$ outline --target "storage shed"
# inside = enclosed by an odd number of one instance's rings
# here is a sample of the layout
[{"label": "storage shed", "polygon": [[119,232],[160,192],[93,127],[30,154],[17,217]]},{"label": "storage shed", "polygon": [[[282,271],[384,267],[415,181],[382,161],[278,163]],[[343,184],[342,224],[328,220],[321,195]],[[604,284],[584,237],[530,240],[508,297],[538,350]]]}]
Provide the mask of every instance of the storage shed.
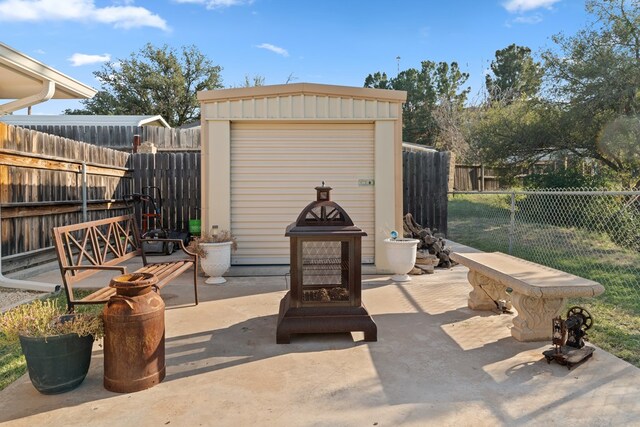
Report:
[{"label": "storage shed", "polygon": [[402,231],[402,104],[406,99],[406,92],[374,89],[303,83],[294,84],[204,91],[197,95],[201,103],[202,139],[202,211],[203,231],[216,224],[219,229],[230,229],[238,241],[238,249],[232,258],[232,265],[289,264],[289,241],[284,235],[285,229],[308,203],[315,199],[315,187],[325,183],[333,188],[332,199],[342,206],[356,224],[369,235],[362,240],[362,263],[374,263],[378,272],[389,272],[383,242],[392,229]]}]

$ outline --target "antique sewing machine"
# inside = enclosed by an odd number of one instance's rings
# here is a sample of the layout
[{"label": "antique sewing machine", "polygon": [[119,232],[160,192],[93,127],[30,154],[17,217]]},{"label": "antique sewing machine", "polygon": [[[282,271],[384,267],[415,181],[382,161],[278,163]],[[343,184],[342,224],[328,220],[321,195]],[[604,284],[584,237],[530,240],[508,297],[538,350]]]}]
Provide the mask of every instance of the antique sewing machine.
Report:
[{"label": "antique sewing machine", "polygon": [[567,365],[568,369],[592,356],[595,347],[585,346],[584,339],[586,336],[586,331],[592,327],[593,320],[589,312],[582,307],[574,306],[568,310],[566,321],[559,316],[553,319],[553,325],[552,343],[554,347],[543,352],[543,354],[549,364],[553,359],[560,364]]}]

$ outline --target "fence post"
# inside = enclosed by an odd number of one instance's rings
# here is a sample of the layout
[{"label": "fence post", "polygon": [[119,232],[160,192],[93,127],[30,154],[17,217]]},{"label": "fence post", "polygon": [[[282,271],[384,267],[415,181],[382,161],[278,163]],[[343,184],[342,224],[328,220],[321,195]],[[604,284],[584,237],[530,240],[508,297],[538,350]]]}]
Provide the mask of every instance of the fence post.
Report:
[{"label": "fence post", "polygon": [[510,220],[509,237],[509,243],[508,254],[510,255],[512,254],[514,234],[515,234],[515,191],[512,191],[511,194]]},{"label": "fence post", "polygon": [[87,207],[87,167],[86,162],[82,161],[82,208],[83,222],[88,222]]},{"label": "fence post", "polygon": [[140,139],[141,139],[139,134],[135,134],[133,137],[133,146],[132,151],[134,154],[138,152],[140,144]]}]

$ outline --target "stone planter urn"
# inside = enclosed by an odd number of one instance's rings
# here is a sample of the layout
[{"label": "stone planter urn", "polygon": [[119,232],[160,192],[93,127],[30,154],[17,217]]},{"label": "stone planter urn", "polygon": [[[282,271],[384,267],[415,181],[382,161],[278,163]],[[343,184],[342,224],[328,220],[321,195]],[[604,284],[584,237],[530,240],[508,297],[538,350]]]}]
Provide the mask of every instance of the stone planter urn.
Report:
[{"label": "stone planter urn", "polygon": [[388,260],[391,268],[394,274],[390,279],[396,282],[404,282],[412,280],[408,274],[413,268],[415,264],[418,240],[417,239],[401,238],[389,238],[384,240]]},{"label": "stone planter urn", "polygon": [[206,275],[211,276],[204,282],[208,284],[222,284],[227,281],[221,276],[230,268],[231,260],[231,253],[233,242],[229,241],[230,242],[212,243],[198,243],[206,255],[200,258],[200,263],[202,268]]}]

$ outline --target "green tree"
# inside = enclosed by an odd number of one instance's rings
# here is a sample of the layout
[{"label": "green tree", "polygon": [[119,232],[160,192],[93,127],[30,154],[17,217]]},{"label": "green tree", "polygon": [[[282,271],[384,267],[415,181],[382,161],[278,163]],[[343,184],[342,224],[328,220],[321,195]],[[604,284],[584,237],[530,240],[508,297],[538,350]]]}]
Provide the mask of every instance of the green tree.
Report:
[{"label": "green tree", "polygon": [[529,97],[536,95],[540,88],[544,72],[540,63],[533,60],[530,48],[512,44],[507,47],[495,52],[495,57],[490,66],[493,75],[487,74],[485,78],[485,82],[489,97],[490,102],[503,102],[508,104],[517,99]]},{"label": "green tree", "polygon": [[199,119],[200,111],[196,92],[222,87],[220,75],[221,67],[213,64],[207,57],[194,46],[183,46],[180,51],[166,45],[158,48],[148,44],[139,51],[131,53],[129,58],[106,63],[102,69],[93,73],[101,83],[101,89],[94,98],[82,101],[84,108],[79,110],[67,110],[64,114],[91,114],[114,115],[119,114],[142,115],[160,115],[172,126],[178,126]]},{"label": "green tree", "polygon": [[510,104],[496,103],[479,108],[473,113],[475,117],[472,128],[472,142],[482,162],[498,165],[509,170],[508,174],[515,175],[522,170],[530,167],[543,157],[563,149],[566,139],[571,134],[563,132],[563,115],[561,110],[553,103],[542,100],[516,100]]},{"label": "green tree", "polygon": [[372,75],[370,74],[365,78],[364,87],[383,89],[392,89],[391,85],[391,81],[387,77],[386,73],[382,72],[377,72]]},{"label": "green tree", "polygon": [[407,99],[403,106],[403,140],[421,144],[432,145],[437,142],[437,137],[440,129],[436,120],[433,115],[434,109],[442,102],[462,108],[467,98],[470,88],[462,88],[469,77],[468,73],[461,72],[456,61],[449,64],[442,62],[422,61],[420,70],[412,68],[402,71],[394,78],[388,78],[386,73],[377,72],[367,76],[364,83],[365,87],[384,89],[402,90],[407,92]]},{"label": "green tree", "polygon": [[595,21],[571,37],[561,34],[552,37],[558,47],[557,51],[548,50],[543,54],[550,77],[551,89],[556,101],[567,115],[568,128],[573,132],[574,137],[571,147],[576,152],[599,160],[615,171],[631,185],[640,187],[640,88],[640,2],[636,0],[589,0],[586,4],[587,11],[594,15]]}]

